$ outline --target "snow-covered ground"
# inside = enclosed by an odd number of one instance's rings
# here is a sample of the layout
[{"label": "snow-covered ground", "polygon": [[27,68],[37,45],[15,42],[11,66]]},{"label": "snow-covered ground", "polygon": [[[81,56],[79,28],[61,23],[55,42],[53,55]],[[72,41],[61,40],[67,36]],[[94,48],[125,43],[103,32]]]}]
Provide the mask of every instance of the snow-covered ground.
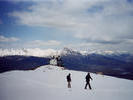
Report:
[{"label": "snow-covered ground", "polygon": [[[121,79],[107,76],[92,74],[91,72],[91,75],[93,79],[91,82],[92,90],[87,89],[87,90],[84,89],[85,83],[85,77],[87,73],[85,72],[76,71],[68,70],[64,70],[56,66],[52,66],[48,65],[46,66],[42,66],[39,68],[33,71],[12,71],[0,74],[0,100],[131,100],[133,97],[133,81],[129,80]],[[67,84],[66,77],[68,73],[71,73],[72,83],[72,88],[70,89],[67,88]]]}]

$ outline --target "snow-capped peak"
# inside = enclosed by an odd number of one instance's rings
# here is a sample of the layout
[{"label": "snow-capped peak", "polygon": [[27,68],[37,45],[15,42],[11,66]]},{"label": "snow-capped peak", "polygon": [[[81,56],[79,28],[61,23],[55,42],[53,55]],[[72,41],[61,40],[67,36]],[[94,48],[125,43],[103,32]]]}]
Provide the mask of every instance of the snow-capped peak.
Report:
[{"label": "snow-capped peak", "polygon": [[82,55],[93,54],[106,55],[115,55],[126,54],[130,54],[126,51],[117,51],[105,50],[106,51],[98,50],[95,50],[91,51],[80,51],[80,52]]},{"label": "snow-capped peak", "polygon": [[64,49],[60,51],[60,54],[63,55],[68,55],[66,54],[75,55],[79,55],[77,54],[84,55],[93,54],[106,55],[115,55],[124,54],[128,54],[128,52],[124,51],[118,51],[104,50],[106,51],[100,50],[96,50],[88,51],[78,50],[80,51],[69,48],[66,48],[66,46]]},{"label": "snow-capped peak", "polygon": [[60,51],[60,54],[63,55],[68,55],[66,54],[75,55],[80,54],[80,52],[76,50],[74,50],[70,48],[64,47],[66,48],[62,48],[64,49]]},{"label": "snow-capped peak", "polygon": [[32,56],[43,57],[52,56],[65,55],[69,55],[67,54],[72,55],[84,55],[93,54],[108,55],[114,55],[125,54],[129,54],[128,52],[124,51],[119,51],[113,52],[115,51],[108,51],[110,50],[106,51],[95,50],[91,51],[84,51],[80,50],[80,51],[65,47],[65,48],[62,49],[62,50],[46,49],[41,49],[37,48],[31,49],[24,49],[26,48],[20,49],[0,49],[0,56],[16,55]]},{"label": "snow-capped peak", "polygon": [[0,56],[14,55],[19,55],[30,56],[34,56],[43,57],[53,55],[56,53],[56,50],[51,49],[47,49],[45,50],[37,48],[32,49],[28,49],[22,48],[24,49],[0,49]]}]

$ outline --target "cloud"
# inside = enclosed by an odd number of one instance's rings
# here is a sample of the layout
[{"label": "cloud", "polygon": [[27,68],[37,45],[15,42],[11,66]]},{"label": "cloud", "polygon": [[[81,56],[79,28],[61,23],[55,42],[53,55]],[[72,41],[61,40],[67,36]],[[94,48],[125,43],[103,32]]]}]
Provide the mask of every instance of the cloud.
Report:
[{"label": "cloud", "polygon": [[[51,27],[55,27],[59,29],[66,28],[73,29],[79,31],[83,31],[83,30],[96,34],[96,29],[98,32],[99,33],[105,33],[106,31],[108,28],[110,32],[110,30],[115,30],[116,28],[114,27],[120,27],[116,25],[119,25],[124,22],[127,22],[128,24],[132,23],[131,20],[132,16],[128,16],[133,12],[133,6],[124,0],[120,0],[122,1],[115,2],[115,0],[104,0],[100,1],[96,0],[92,1],[88,0],[77,0],[79,1],[71,0],[62,0],[62,2],[59,2],[59,0],[54,0],[50,2],[39,2],[34,5],[33,5],[28,8],[32,11],[25,11],[21,12],[19,11],[15,11],[9,15],[15,17],[18,19],[18,23],[30,26],[36,26]],[[118,17],[120,19],[118,19],[114,17]],[[107,28],[107,29],[103,29],[105,28],[103,27]],[[91,31],[87,31],[89,30],[91,30]]]},{"label": "cloud", "polygon": [[86,42],[93,43],[106,44],[119,44],[125,42],[127,40],[118,39],[120,40],[116,39],[104,39],[106,38],[100,39],[94,39],[94,40],[90,38],[88,38],[87,37]]},{"label": "cloud", "polygon": [[54,40],[45,41],[39,40],[35,40],[28,43],[29,46],[36,46],[34,47],[39,46],[57,46],[61,44],[61,42]]},{"label": "cloud", "polygon": [[[27,11],[21,12],[19,12],[17,11],[10,14],[10,15],[15,17],[18,18],[18,21],[20,24],[24,24],[30,26],[40,26],[49,27],[64,28],[68,28],[75,27],[83,25],[83,26],[87,24],[86,23],[85,20],[83,20],[84,17],[88,17],[89,16],[85,16],[85,12],[88,8],[89,4],[91,7],[91,2],[87,3],[87,5],[85,1],[89,1],[87,0],[82,0],[77,1],[73,0],[62,0],[62,2],[59,2],[59,0],[53,0],[50,2],[39,2],[35,5],[29,7],[29,9],[32,11],[28,12]],[[96,1],[98,0],[93,0]],[[83,14],[83,18],[82,17]]]},{"label": "cloud", "polygon": [[26,42],[21,41],[15,42],[15,39],[11,40],[8,40],[8,43],[6,39],[6,43],[4,39],[4,42],[0,40],[0,48],[44,48],[42,49],[46,48],[44,49],[48,48],[52,48],[56,49],[57,47],[62,45],[62,43],[60,41],[52,40],[45,41],[41,40],[25,41]]},{"label": "cloud", "polygon": [[0,35],[0,42],[15,42],[19,40],[18,38],[14,37],[7,37]]},{"label": "cloud", "polygon": [[127,0],[49,0],[51,1],[43,2],[36,2],[36,4],[29,7],[29,11],[25,11],[19,12],[21,11],[15,11],[9,14],[11,16],[16,18],[17,19],[17,23],[24,25],[36,27],[37,26],[54,28],[65,31],[69,30],[70,34],[69,32],[68,34],[76,39],[86,40],[84,42],[91,43],[108,44],[115,45],[127,43],[132,41],[133,37],[132,33],[133,33],[132,27],[133,25],[133,3],[132,3]]}]

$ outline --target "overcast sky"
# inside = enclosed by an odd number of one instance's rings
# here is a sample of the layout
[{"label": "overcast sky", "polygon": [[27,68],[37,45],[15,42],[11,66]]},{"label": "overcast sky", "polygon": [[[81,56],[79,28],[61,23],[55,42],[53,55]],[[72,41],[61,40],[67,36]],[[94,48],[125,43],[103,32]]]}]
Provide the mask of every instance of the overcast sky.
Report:
[{"label": "overcast sky", "polygon": [[42,48],[46,49],[49,48],[56,49],[60,49],[64,47],[68,47],[77,49],[88,50],[103,50],[122,51],[126,51],[133,52],[133,0],[4,0],[0,0],[0,48]]}]

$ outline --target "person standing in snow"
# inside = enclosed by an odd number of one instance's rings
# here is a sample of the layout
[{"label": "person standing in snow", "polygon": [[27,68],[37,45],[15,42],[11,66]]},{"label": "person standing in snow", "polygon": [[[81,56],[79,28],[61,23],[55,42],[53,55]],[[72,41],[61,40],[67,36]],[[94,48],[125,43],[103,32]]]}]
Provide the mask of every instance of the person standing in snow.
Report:
[{"label": "person standing in snow", "polygon": [[90,83],[90,78],[92,81],[92,79],[89,72],[88,73],[85,78],[86,78],[86,82],[85,89],[87,89],[87,84],[89,87],[89,89],[92,89]]},{"label": "person standing in snow", "polygon": [[71,88],[71,82],[70,84],[71,80],[71,74],[69,73],[66,78],[67,78],[68,86],[68,88]]}]

